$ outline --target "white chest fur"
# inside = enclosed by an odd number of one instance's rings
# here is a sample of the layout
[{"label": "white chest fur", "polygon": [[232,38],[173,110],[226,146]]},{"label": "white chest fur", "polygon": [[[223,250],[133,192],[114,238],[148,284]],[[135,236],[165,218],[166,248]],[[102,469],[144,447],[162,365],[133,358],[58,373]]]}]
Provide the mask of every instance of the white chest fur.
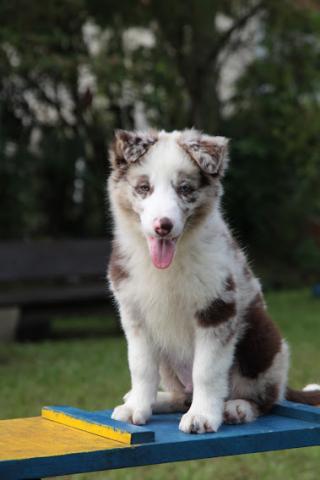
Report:
[{"label": "white chest fur", "polygon": [[128,263],[129,276],[118,293],[119,298],[128,305],[135,305],[136,315],[141,315],[140,320],[148,330],[152,341],[165,353],[183,363],[190,360],[193,355],[193,350],[195,319],[195,313],[208,305],[214,298],[218,297],[230,267],[228,263],[228,256],[224,254],[224,248],[216,248],[205,237],[191,248],[186,244],[178,245],[176,257],[170,268],[166,270],[158,270],[153,266],[145,244],[136,245],[132,250],[132,243],[126,248],[126,256]]}]

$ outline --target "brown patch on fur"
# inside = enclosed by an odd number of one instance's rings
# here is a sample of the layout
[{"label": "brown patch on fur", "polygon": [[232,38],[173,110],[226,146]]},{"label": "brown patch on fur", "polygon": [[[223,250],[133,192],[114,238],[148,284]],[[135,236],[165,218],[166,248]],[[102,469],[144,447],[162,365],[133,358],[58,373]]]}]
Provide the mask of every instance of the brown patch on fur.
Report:
[{"label": "brown patch on fur", "polygon": [[212,140],[202,138],[199,131],[196,135],[194,139],[185,141],[183,136],[177,143],[202,170],[213,178],[222,174],[224,169],[223,162],[223,158],[225,155],[227,149],[227,145],[221,145],[215,142],[214,137],[212,137]]},{"label": "brown patch on fur", "polygon": [[211,212],[212,204],[208,202],[200,205],[195,208],[189,218],[188,218],[186,227],[189,231],[195,229],[202,224],[207,217],[210,213]]},{"label": "brown patch on fur", "polygon": [[257,405],[258,405],[260,414],[264,414],[268,413],[276,402],[278,401],[279,397],[279,388],[277,384],[267,385],[263,395],[260,395],[256,401]]},{"label": "brown patch on fur", "polygon": [[262,296],[259,292],[248,307],[244,320],[247,325],[244,335],[237,345],[235,355],[240,371],[244,377],[255,378],[261,373],[267,370],[271,365],[276,354],[280,351],[281,345],[281,336],[277,327],[272,321],[265,310]]},{"label": "brown patch on fur", "polygon": [[[212,157],[215,158],[218,163],[220,159],[223,155],[225,151],[226,147],[224,146],[218,145],[213,142],[208,141],[204,140],[201,140],[200,144],[200,148],[203,150]],[[217,174],[220,172],[218,171],[215,173]]]},{"label": "brown patch on fur", "polygon": [[198,199],[198,195],[194,194],[193,195],[185,197],[185,201],[189,204],[191,204],[195,203]]},{"label": "brown patch on fur", "polygon": [[118,244],[114,240],[112,246],[112,251],[109,263],[108,273],[109,277],[113,284],[116,289],[121,282],[129,277],[128,273],[123,266],[122,263],[123,258],[119,250]]},{"label": "brown patch on fur", "polygon": [[226,291],[231,292],[231,291],[235,291],[236,287],[236,285],[234,279],[232,275],[231,275],[227,278],[225,286]]},{"label": "brown patch on fur", "polygon": [[299,403],[311,405],[316,406],[320,406],[320,390],[301,391],[292,389],[288,387],[286,393],[286,398],[287,400]]},{"label": "brown patch on fur", "polygon": [[226,302],[219,298],[211,302],[211,303],[207,308],[196,313],[196,317],[199,325],[206,328],[209,327],[215,327],[221,324],[226,322],[230,319],[236,315],[236,309],[235,302]]},{"label": "brown patch on fur", "polygon": [[119,139],[115,136],[112,140],[110,146],[110,159],[111,163],[114,168],[120,168],[126,164],[126,162],[123,155],[122,149],[122,145],[119,141]]},{"label": "brown patch on fur", "polygon": [[135,132],[130,132],[122,130],[117,130],[110,146],[110,161],[112,166],[115,171],[113,177],[114,181],[117,182],[121,180],[125,175],[130,165],[137,162],[142,157],[146,154],[150,147],[156,143],[158,139],[158,135],[156,131],[152,131],[140,134]]},{"label": "brown patch on fur", "polygon": [[126,174],[128,169],[128,164],[125,159],[123,153],[122,149],[122,145],[116,135],[111,142],[109,152],[109,156],[111,165],[113,169],[112,176],[113,180],[117,183],[121,180],[126,178]]}]

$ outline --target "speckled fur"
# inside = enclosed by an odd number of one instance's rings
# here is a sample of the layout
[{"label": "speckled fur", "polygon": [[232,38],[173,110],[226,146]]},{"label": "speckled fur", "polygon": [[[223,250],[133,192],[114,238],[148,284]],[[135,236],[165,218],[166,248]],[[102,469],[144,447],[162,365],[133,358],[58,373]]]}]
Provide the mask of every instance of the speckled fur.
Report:
[{"label": "speckled fur", "polygon": [[[224,418],[233,423],[251,421],[286,394],[289,349],[266,313],[259,281],[251,272],[244,253],[235,242],[221,213],[222,178],[229,161],[226,138],[204,135],[192,129],[180,132],[136,133],[117,133],[110,153],[113,170],[108,183],[108,188],[114,221],[114,236],[117,247],[117,267],[115,276],[111,265],[108,278],[119,307],[122,325],[128,342],[128,356],[132,382],[132,386],[123,403],[114,410],[113,418],[138,424],[145,423],[153,411],[188,410],[183,416],[179,427],[183,432],[217,431]],[[168,269],[158,270],[152,263],[145,238],[155,233],[152,229],[152,219],[163,216],[172,219],[174,236],[179,237],[173,262]],[[264,337],[271,350],[265,352],[252,348],[260,356],[258,368],[245,370],[240,362],[244,359],[254,365],[255,359],[249,352],[240,351],[240,346],[252,345],[252,328],[262,346]],[[177,185],[183,177],[195,187],[191,198],[182,198],[177,193]],[[142,177],[150,182],[150,194],[138,196],[136,189]],[[160,382],[166,393],[157,394]],[[131,147],[134,152],[132,158],[128,153]]]}]

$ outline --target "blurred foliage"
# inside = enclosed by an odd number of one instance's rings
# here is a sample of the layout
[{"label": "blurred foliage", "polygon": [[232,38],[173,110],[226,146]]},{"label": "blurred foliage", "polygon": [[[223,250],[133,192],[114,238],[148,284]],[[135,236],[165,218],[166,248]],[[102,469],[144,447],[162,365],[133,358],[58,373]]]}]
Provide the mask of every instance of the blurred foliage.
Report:
[{"label": "blurred foliage", "polygon": [[320,251],[310,233],[310,223],[320,218],[320,139],[318,126],[320,122],[320,54],[320,13],[283,8],[283,4],[279,2],[266,14],[264,36],[260,43],[260,55],[250,64],[238,83],[234,100],[235,112],[226,127],[234,139],[234,164],[230,172],[227,199],[231,219],[235,227],[251,245],[253,251],[264,256],[266,265],[281,261],[288,266],[293,276],[299,272],[320,274]]},{"label": "blurred foliage", "polygon": [[[132,128],[150,125],[168,130],[194,126],[209,132],[232,137],[232,166],[226,180],[225,210],[241,243],[249,245],[261,268],[281,265],[291,275],[306,279],[319,272],[320,254],[309,234],[309,223],[320,219],[320,149],[318,127],[320,123],[320,55],[320,8],[317,2],[292,0],[216,0],[163,2],[155,0],[124,1],[70,0],[43,2],[20,0],[2,0],[0,5],[0,202],[1,238],[11,238],[103,235],[110,230],[105,218],[105,179],[108,173],[107,146],[115,128]],[[228,88],[228,68],[238,60],[232,70],[238,70],[233,87]]]}]

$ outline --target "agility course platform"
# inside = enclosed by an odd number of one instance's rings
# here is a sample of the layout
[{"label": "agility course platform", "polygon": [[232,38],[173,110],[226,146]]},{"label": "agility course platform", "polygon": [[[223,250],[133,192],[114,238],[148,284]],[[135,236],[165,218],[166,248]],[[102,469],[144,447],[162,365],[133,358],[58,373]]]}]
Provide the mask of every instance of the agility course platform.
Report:
[{"label": "agility course platform", "polygon": [[208,433],[199,435],[182,433],[177,429],[181,414],[162,414],[154,415],[146,426],[139,427],[112,420],[110,410],[90,412],[69,407],[45,407],[42,411],[42,416],[36,417],[0,421],[0,480],[33,480],[47,477],[164,463],[169,462],[209,458],[320,445],[320,408],[284,401],[274,407],[270,414],[260,417],[254,423],[239,425],[223,425],[217,433]]}]

